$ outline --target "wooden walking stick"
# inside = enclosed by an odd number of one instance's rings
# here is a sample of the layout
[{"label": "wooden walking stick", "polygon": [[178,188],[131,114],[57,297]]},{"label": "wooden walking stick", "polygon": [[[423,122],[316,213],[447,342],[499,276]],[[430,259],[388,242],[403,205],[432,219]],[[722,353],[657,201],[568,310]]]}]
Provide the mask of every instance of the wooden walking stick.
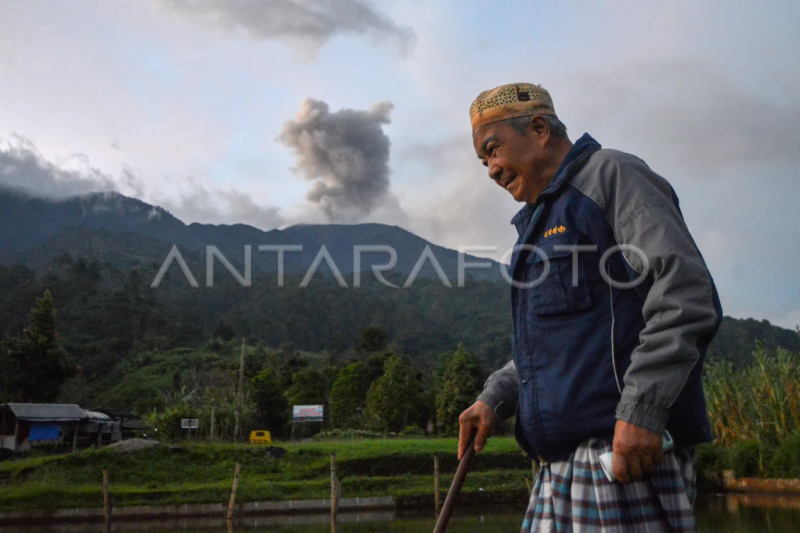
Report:
[{"label": "wooden walking stick", "polygon": [[475,435],[473,434],[468,442],[467,447],[461,460],[441,510],[435,527],[432,533],[444,533],[448,523],[454,507],[456,499],[465,481],[467,473],[469,469],[471,461],[475,453],[474,443]]}]

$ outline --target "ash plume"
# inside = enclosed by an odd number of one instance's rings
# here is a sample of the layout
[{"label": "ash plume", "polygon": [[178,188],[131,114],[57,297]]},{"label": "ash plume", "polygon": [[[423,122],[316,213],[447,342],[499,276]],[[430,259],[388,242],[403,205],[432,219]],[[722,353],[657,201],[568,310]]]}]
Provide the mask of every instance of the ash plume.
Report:
[{"label": "ash plume", "polygon": [[332,113],[325,102],[309,98],[304,101],[296,118],[285,123],[278,140],[293,150],[297,159],[297,165],[294,170],[313,183],[306,196],[309,201],[319,204],[330,220],[354,221],[367,215],[374,209],[391,197],[389,170],[390,140],[381,127],[390,123],[391,102],[379,102],[367,110],[343,109]]}]

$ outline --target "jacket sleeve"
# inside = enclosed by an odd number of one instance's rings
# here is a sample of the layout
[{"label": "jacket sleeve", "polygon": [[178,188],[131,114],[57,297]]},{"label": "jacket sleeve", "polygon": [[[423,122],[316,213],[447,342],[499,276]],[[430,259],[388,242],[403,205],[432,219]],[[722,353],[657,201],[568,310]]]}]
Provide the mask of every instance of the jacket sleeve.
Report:
[{"label": "jacket sleeve", "polygon": [[631,362],[623,378],[624,386],[615,417],[662,435],[668,420],[668,410],[678,397],[695,365],[702,362],[702,346],[711,340],[718,328],[721,312],[711,276],[682,216],[672,187],[638,158],[620,152],[601,150],[595,184],[586,183],[584,188],[603,209],[618,244],[635,246],[641,253],[629,250],[622,251],[631,269],[640,275],[645,272],[651,285],[645,297],[642,310],[645,326],[639,335],[640,343],[631,354]]},{"label": "jacket sleeve", "polygon": [[498,416],[499,420],[506,420],[515,414],[518,401],[519,389],[518,376],[514,361],[512,360],[504,366],[490,375],[484,385],[484,389],[477,399],[489,405]]}]

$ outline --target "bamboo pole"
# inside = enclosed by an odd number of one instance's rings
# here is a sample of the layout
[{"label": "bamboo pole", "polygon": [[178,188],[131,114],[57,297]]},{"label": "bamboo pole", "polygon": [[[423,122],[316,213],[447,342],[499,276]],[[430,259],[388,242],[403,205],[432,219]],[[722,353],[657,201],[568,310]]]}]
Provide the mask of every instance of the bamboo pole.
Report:
[{"label": "bamboo pole", "polygon": [[438,519],[440,507],[440,471],[439,466],[438,453],[434,453],[434,495],[435,511],[435,515]]},{"label": "bamboo pole", "polygon": [[103,477],[103,499],[104,519],[107,526],[110,522],[111,518],[111,504],[109,490],[109,477],[107,469],[103,469],[102,473]]},{"label": "bamboo pole", "polygon": [[73,453],[76,451],[77,439],[79,422],[75,422],[74,427],[74,429],[72,441],[71,452]]},{"label": "bamboo pole", "polygon": [[215,439],[215,408],[216,407],[212,406],[210,418],[210,436],[209,440],[214,441]]},{"label": "bamboo pole", "polygon": [[452,513],[456,499],[465,481],[467,473],[469,469],[471,461],[475,453],[474,444],[474,434],[468,442],[466,450],[460,462],[457,470],[434,529],[432,533],[444,533]]},{"label": "bamboo pole", "polygon": [[241,461],[237,461],[235,469],[231,494],[230,500],[227,513],[227,519],[228,521],[232,520],[233,515],[234,511],[239,480],[241,467]]},{"label": "bamboo pole", "polygon": [[336,474],[336,464],[335,453],[331,453],[331,459],[331,533],[337,533],[337,520],[339,483]]},{"label": "bamboo pole", "polygon": [[234,442],[240,438],[240,416],[243,403],[244,370],[245,360],[245,348],[246,338],[243,336],[240,358],[239,381],[238,386],[237,403],[235,413]]}]

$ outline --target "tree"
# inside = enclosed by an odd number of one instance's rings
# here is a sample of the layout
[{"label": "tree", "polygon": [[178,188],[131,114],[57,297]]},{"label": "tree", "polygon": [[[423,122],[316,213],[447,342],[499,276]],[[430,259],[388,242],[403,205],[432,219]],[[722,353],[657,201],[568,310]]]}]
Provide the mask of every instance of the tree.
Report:
[{"label": "tree", "polygon": [[227,342],[233,339],[235,335],[234,331],[225,321],[221,319],[218,324],[212,337],[217,337]]},{"label": "tree", "polygon": [[253,395],[257,413],[257,421],[264,427],[272,432],[280,432],[287,423],[288,415],[288,404],[280,381],[273,371],[268,368],[260,372],[251,380]]},{"label": "tree", "polygon": [[[267,368],[276,369],[280,366],[278,354],[273,350],[267,347],[259,346],[259,347],[246,353],[245,362],[245,377],[250,380],[261,371]],[[276,374],[276,378],[280,379],[280,375]],[[237,350],[240,348],[237,345]]]},{"label": "tree", "polygon": [[443,385],[436,397],[437,415],[438,421],[445,432],[450,433],[456,432],[458,428],[458,415],[475,402],[475,400],[482,390],[485,373],[479,360],[471,354],[465,351],[463,345],[460,345],[447,364],[445,371]]},{"label": "tree", "polygon": [[330,400],[330,412],[332,421],[335,427],[342,428],[359,426],[362,412],[365,406],[367,393],[371,382],[368,378],[367,367],[364,362],[355,362],[346,366],[339,371],[331,387]]},{"label": "tree", "polygon": [[323,375],[317,370],[310,368],[303,368],[292,375],[292,382],[287,394],[289,401],[292,406],[297,405],[318,405],[326,403],[328,394],[328,384]]},{"label": "tree", "polygon": [[370,326],[361,329],[360,337],[357,339],[355,348],[359,354],[366,355],[384,350],[388,344],[389,338],[389,334],[384,330],[377,326]]},{"label": "tree", "polygon": [[379,431],[401,431],[407,427],[419,391],[413,378],[413,370],[410,365],[397,355],[393,355],[385,362],[384,375],[372,383],[367,394],[365,418],[370,428]]},{"label": "tree", "polygon": [[294,375],[299,371],[308,367],[309,365],[308,361],[297,352],[292,352],[290,356],[283,362],[280,368],[280,379],[285,388],[289,388],[292,384]]},{"label": "tree", "polygon": [[23,402],[52,402],[57,398],[61,385],[77,371],[71,363],[56,331],[56,311],[51,293],[47,290],[41,298],[37,298],[36,303],[30,314],[30,327],[24,330],[24,340],[8,338],[3,342],[3,349],[6,353],[6,361],[4,365],[9,371],[9,396]]},{"label": "tree", "polygon": [[380,378],[384,373],[384,368],[387,361],[393,354],[391,351],[383,351],[382,352],[372,353],[367,359],[365,363],[365,370],[367,379],[370,384]]},{"label": "tree", "polygon": [[341,331],[337,330],[331,336],[329,343],[329,348],[332,356],[339,358],[346,350],[347,346],[342,335]]},{"label": "tree", "polygon": [[[329,392],[329,383],[322,373],[312,368],[303,368],[292,375],[292,382],[287,394],[290,405],[294,406],[299,405],[326,405]],[[308,436],[320,430],[322,426],[321,422],[312,424],[301,424],[299,428],[293,428],[293,432],[296,437]],[[323,407],[323,410],[327,412],[327,408]]]}]

